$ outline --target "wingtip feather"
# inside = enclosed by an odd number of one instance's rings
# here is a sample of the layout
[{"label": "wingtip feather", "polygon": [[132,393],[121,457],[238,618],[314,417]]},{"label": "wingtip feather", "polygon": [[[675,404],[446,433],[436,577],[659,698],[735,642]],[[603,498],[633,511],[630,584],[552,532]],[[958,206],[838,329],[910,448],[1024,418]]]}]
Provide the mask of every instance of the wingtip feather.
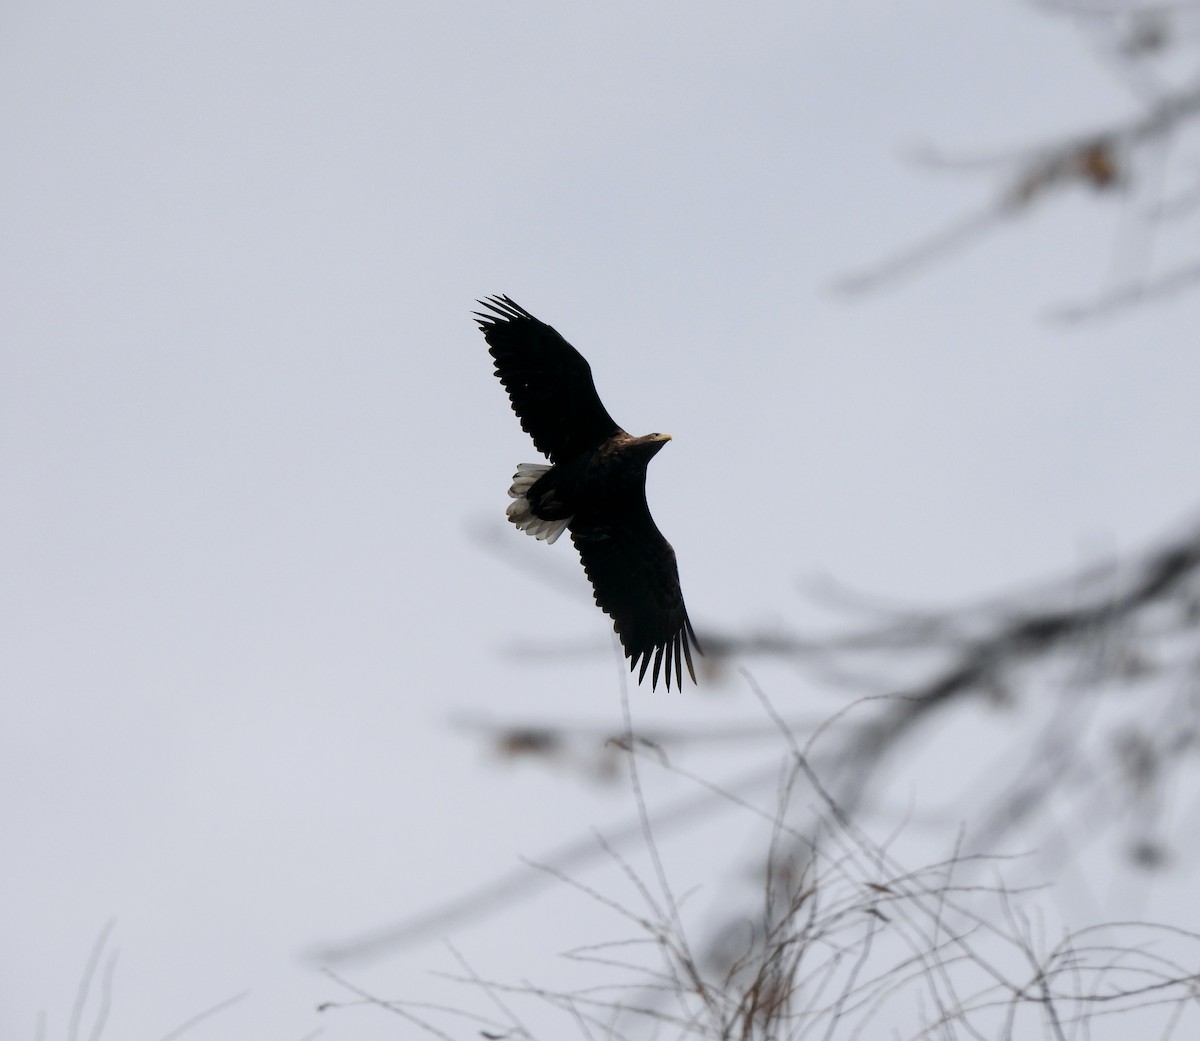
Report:
[{"label": "wingtip feather", "polygon": [[[684,654],[688,671],[693,684],[698,684],[692,658],[691,651],[687,638],[683,639],[683,646]],[[697,642],[696,647],[698,653],[702,653]],[[688,627],[690,633],[691,627],[689,622]]]},{"label": "wingtip feather", "polygon": [[[638,684],[640,685],[643,680],[650,663],[650,652],[646,651],[640,655],[641,665],[638,675]],[[637,665],[639,658],[635,656],[631,661],[631,673]]]},{"label": "wingtip feather", "polygon": [[[656,688],[660,673],[660,668],[663,658],[666,644],[659,646],[655,655],[654,660],[652,674],[652,691],[656,690]],[[668,661],[667,688],[669,691],[669,662]],[[647,651],[647,658],[650,656]]]},{"label": "wingtip feather", "polygon": [[[699,685],[692,651],[693,645],[698,654],[704,654],[689,621],[685,618],[683,626],[674,634],[661,643],[648,646],[627,645],[626,654],[630,663],[630,673],[637,673],[637,684],[641,684],[649,672],[651,681],[651,689],[655,691],[661,678],[669,692],[674,684],[674,689],[682,693],[684,669],[693,684]],[[617,630],[623,641],[625,637],[619,626]]]}]

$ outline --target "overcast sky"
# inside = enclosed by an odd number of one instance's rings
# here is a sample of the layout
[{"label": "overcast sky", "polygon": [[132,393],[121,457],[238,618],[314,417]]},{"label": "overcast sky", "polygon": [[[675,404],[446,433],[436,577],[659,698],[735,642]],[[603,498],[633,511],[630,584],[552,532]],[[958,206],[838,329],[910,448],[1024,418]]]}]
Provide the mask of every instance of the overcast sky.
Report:
[{"label": "overcast sky", "polygon": [[[569,543],[535,544],[503,521],[513,465],[538,458],[513,416],[470,315],[475,297],[506,292],[584,351],[609,411],[627,429],[675,436],[650,469],[650,506],[677,553],[690,613],[701,635],[788,627],[813,616],[802,587],[823,576],[903,602],[936,605],[1003,590],[1141,545],[1195,509],[1198,297],[1182,297],[1103,324],[1065,330],[1042,319],[1045,306],[1090,295],[1105,283],[1124,202],[1074,191],[906,284],[854,301],[831,292],[835,280],[985,200],[988,178],[928,172],[902,159],[919,143],[984,154],[1089,126],[1130,110],[1128,98],[1071,27],[1018,3],[452,4],[9,0],[0,16],[0,507],[2,951],[0,1036],[62,1038],[87,951],[109,918],[120,951],[107,1038],[154,1041],[203,1008],[246,990],[251,996],[189,1037],[407,1036],[380,1012],[315,1016],[317,1002],[344,995],[300,959],[311,946],[390,923],[503,873],[591,825],[624,818],[628,799],[528,767],[507,771],[447,723],[455,712],[619,720],[619,661]],[[746,716],[755,704],[732,671],[680,695],[634,691],[635,713],[673,722]],[[552,953],[572,939],[538,940],[554,894],[524,916],[464,931],[474,965],[524,974],[512,937]],[[451,965],[435,943],[355,976],[385,996],[425,994],[424,969]],[[750,661],[779,703],[802,709],[807,691],[788,670]],[[514,646],[581,652],[531,658]]]}]

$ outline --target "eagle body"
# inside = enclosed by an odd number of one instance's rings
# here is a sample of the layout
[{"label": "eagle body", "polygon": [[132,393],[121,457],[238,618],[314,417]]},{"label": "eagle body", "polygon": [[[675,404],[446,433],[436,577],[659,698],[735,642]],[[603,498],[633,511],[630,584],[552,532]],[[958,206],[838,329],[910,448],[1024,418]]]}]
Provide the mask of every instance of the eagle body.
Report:
[{"label": "eagle body", "polygon": [[490,313],[476,313],[500,378],[522,425],[551,464],[520,464],[509,490],[508,518],[520,529],[551,544],[567,529],[594,589],[596,602],[611,618],[633,669],[640,667],[639,683],[651,666],[652,688],[656,686],[663,662],[668,690],[673,670],[677,688],[681,688],[683,663],[695,683],[691,647],[700,650],[683,602],[675,554],[650,515],[645,488],[648,463],[671,438],[658,432],[635,438],[617,425],[598,398],[587,361],[551,327],[541,322],[504,295],[480,301]]},{"label": "eagle body", "polygon": [[637,439],[621,431],[594,449],[551,467],[542,474],[525,495],[532,513],[541,519],[554,520],[578,517],[581,523],[599,523],[612,522],[640,503],[645,504],[645,486],[649,461],[668,441],[665,435],[653,434]]}]

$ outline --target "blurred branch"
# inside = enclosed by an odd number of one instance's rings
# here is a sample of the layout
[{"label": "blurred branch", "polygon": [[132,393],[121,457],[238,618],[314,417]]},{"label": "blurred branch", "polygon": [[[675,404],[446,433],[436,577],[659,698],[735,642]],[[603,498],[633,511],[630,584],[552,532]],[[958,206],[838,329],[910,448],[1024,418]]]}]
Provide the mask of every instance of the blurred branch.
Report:
[{"label": "blurred branch", "polygon": [[[998,192],[977,210],[948,224],[881,260],[840,278],[834,288],[847,294],[871,291],[911,274],[965,247],[998,224],[1029,212],[1033,204],[1068,186],[1083,186],[1097,192],[1131,190],[1139,179],[1139,158],[1151,148],[1175,141],[1183,128],[1194,124],[1200,114],[1200,80],[1167,87],[1149,75],[1149,62],[1186,38],[1175,26],[1181,17],[1200,14],[1200,5],[1192,3],[1144,7],[1118,3],[1108,4],[1046,2],[1038,5],[1049,12],[1084,19],[1089,32],[1102,43],[1109,63],[1129,88],[1141,111],[1137,115],[1082,133],[1005,154],[952,160],[929,148],[922,149],[917,161],[942,168],[991,172],[1002,181]],[[1185,261],[1154,273],[1142,273],[1098,295],[1096,299],[1054,309],[1053,317],[1067,322],[1095,318],[1192,287],[1200,278],[1200,261]],[[1161,228],[1165,218],[1178,220],[1190,210],[1187,200],[1200,193],[1200,178],[1193,169],[1189,187],[1178,196],[1183,206],[1154,199],[1145,211],[1143,235],[1151,225]],[[1157,177],[1147,191],[1161,195],[1162,185]]]},{"label": "blurred branch", "polygon": [[[970,697],[1016,697],[1024,673],[1054,657],[1075,662],[1079,688],[1096,700],[1108,689],[1130,697],[1132,681],[1184,664],[1194,674],[1200,658],[1200,527],[1153,547],[1122,568],[1085,568],[1079,575],[1029,594],[992,598],[974,609],[913,613],[907,624],[901,609],[878,626],[833,636],[771,643],[771,652],[801,663],[846,658],[875,661],[880,681],[892,677],[890,694],[858,699],[831,720],[773,718],[771,725],[745,724],[735,728],[665,727],[640,730],[627,736],[602,725],[460,718],[457,724],[482,735],[503,758],[536,757],[561,763],[568,748],[593,750],[614,765],[613,753],[641,753],[697,783],[699,790],[647,813],[657,835],[707,819],[721,801],[749,808],[747,800],[778,780],[778,756],[755,754],[756,767],[720,785],[688,773],[669,759],[689,746],[721,740],[778,740],[779,733],[805,735],[801,754],[805,770],[825,794],[825,813],[789,822],[783,857],[795,857],[818,845],[832,807],[848,822],[864,809],[870,789],[911,736],[946,707]],[[502,908],[541,889],[551,879],[594,863],[644,837],[640,822],[631,821],[603,832],[588,832],[539,858],[542,873],[522,868],[405,921],[318,949],[310,956],[325,965],[370,958]],[[1061,737],[1074,718],[1067,709],[1078,701],[1059,692],[1065,714],[1040,739],[1029,742],[1033,759],[1009,792],[992,790],[974,800],[972,817],[982,822],[973,846],[982,852],[1029,818],[1074,777],[1062,755],[1078,753],[1077,743]],[[1119,729],[1108,749],[1113,767],[1135,788],[1161,784],[1163,771],[1193,745],[1200,723],[1175,710],[1167,735]],[[744,645],[740,639],[709,640],[707,651],[718,667]],[[925,676],[897,686],[896,674],[915,668]],[[1146,704],[1138,717],[1149,726],[1153,717]],[[787,894],[779,893],[775,904],[786,907]],[[930,655],[942,662],[929,668]]]},{"label": "blurred branch", "polygon": [[1090,319],[1098,319],[1128,308],[1171,296],[1195,287],[1200,281],[1200,261],[1161,273],[1150,280],[1121,287],[1102,294],[1093,300],[1069,305],[1060,305],[1048,311],[1048,317],[1062,322],[1077,322]]},{"label": "blurred branch", "polygon": [[[641,837],[641,821],[630,821],[609,829],[593,829],[536,858],[537,870],[527,863],[467,893],[388,925],[372,929],[347,939],[318,945],[304,955],[307,961],[321,966],[340,965],[377,959],[408,945],[442,935],[458,927],[508,907],[518,900],[534,895],[555,882],[555,877],[606,859],[606,849],[622,849]],[[654,827],[662,833],[712,816],[714,798],[707,788],[654,810]],[[729,785],[729,793],[753,792],[778,773],[778,765],[773,761],[768,767],[756,767]]]},{"label": "blurred branch", "polygon": [[[1175,926],[1125,921],[1066,931],[1052,941],[1039,926],[1038,891],[966,882],[962,876],[1002,860],[964,856],[959,848],[946,860],[908,870],[822,796],[828,840],[798,856],[784,854],[792,838],[787,809],[799,781],[823,788],[807,768],[805,755],[783,728],[793,755],[773,819],[761,913],[739,922],[750,931],[727,928],[700,958],[665,867],[656,852],[658,838],[637,784],[634,793],[652,878],[606,844],[601,847],[632,893],[625,903],[550,867],[547,874],[615,915],[632,934],[603,944],[577,945],[564,955],[587,975],[584,986],[568,989],[483,977],[452,947],[460,971],[449,976],[487,1001],[487,1018],[469,1009],[400,998],[381,998],[330,974],[356,1000],[324,1003],[321,1010],[373,1004],[442,1039],[458,1035],[439,1022],[474,1028],[491,1041],[567,1036],[562,1027],[533,1032],[521,1009],[557,1010],[578,1036],[621,1039],[645,1036],[718,1041],[772,1041],[779,1038],[863,1038],[885,1025],[889,1037],[1036,1037],[1090,1036],[1089,1023],[1104,1014],[1148,1013],[1136,1021],[1144,1038],[1159,1006],[1170,1010],[1165,1039],[1189,1011],[1194,1018],[1200,936]],[[639,756],[630,754],[634,777]]]}]

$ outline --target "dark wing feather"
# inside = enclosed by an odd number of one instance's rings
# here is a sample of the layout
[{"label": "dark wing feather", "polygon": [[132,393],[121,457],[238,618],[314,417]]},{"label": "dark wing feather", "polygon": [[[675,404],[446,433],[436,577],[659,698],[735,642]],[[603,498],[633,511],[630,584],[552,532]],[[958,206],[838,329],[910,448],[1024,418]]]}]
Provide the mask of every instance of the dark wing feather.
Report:
[{"label": "dark wing feather", "polygon": [[531,436],[537,449],[556,463],[571,459],[599,445],[621,430],[598,398],[587,360],[550,326],[535,318],[508,297],[500,295],[479,302],[491,313],[475,312],[495,363],[495,371],[503,384],[524,430]]},{"label": "dark wing feather", "polygon": [[674,551],[655,524],[643,499],[622,516],[591,525],[577,516],[569,528],[593,588],[597,605],[612,617],[632,670],[639,667],[638,682],[644,677],[653,657],[652,689],[656,688],[661,666],[665,663],[666,686],[669,691],[673,667],[677,689],[682,689],[682,668],[684,661],[692,681],[696,682],[690,647],[700,650],[683,601]]}]

